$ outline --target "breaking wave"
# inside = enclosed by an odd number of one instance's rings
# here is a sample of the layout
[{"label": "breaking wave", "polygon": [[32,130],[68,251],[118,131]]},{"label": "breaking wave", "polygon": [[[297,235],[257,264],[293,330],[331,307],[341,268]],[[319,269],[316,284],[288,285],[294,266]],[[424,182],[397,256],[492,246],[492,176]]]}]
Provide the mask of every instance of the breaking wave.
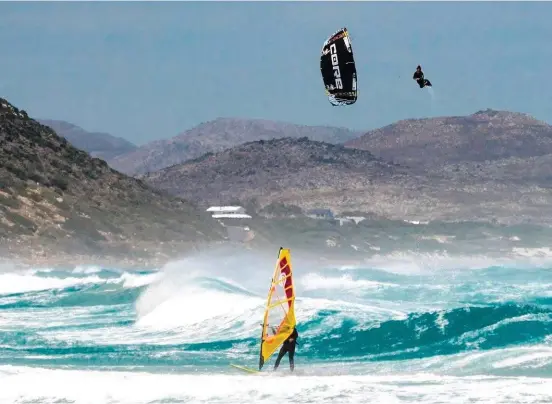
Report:
[{"label": "breaking wave", "polygon": [[[300,339],[296,359],[298,371],[305,375],[330,376],[337,373],[379,375],[436,372],[444,376],[552,376],[552,274],[545,260],[494,262],[490,259],[395,255],[373,257],[362,267],[317,268],[307,263],[294,262],[297,296],[296,309]],[[261,264],[240,254],[222,262],[203,257],[174,262],[160,270],[127,271],[107,268],[81,267],[70,270],[36,269],[25,271],[5,271],[0,274],[0,379],[14,377],[8,368],[15,366],[30,372],[30,368],[86,372],[90,370],[166,372],[180,374],[233,374],[228,362],[237,362],[254,367],[258,357],[258,338],[266,290],[273,263],[269,260]]]}]

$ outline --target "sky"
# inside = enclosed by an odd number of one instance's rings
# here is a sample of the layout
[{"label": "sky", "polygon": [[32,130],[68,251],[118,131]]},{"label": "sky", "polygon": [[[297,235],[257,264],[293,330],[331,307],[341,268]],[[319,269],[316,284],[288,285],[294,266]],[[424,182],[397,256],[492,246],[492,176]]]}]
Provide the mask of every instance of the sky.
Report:
[{"label": "sky", "polygon": [[[0,2],[0,95],[35,118],[65,120],[91,131],[107,132],[141,145],[153,140],[170,138],[198,124],[220,117],[260,118],[301,124],[339,126],[359,130],[368,130],[390,124],[398,120],[446,115],[465,115],[488,108],[525,112],[552,124],[552,45],[552,2],[208,2],[189,2]],[[320,73],[320,54],[323,41],[343,26],[350,32],[358,76],[359,99],[355,105],[334,107],[327,101]],[[419,63],[433,86],[433,95],[425,89],[420,89],[412,79],[413,70]]]}]

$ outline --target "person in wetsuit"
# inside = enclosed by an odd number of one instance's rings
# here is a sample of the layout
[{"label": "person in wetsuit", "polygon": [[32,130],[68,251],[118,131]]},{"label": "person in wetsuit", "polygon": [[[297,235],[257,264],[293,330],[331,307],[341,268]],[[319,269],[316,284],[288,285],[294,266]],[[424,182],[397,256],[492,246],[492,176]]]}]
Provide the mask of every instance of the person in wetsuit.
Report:
[{"label": "person in wetsuit", "polygon": [[424,73],[423,73],[420,65],[418,65],[413,75],[413,79],[417,82],[420,88],[427,86],[431,87],[432,85],[430,81],[424,78]]},{"label": "person in wetsuit", "polygon": [[282,358],[283,358],[286,353],[288,353],[289,362],[291,371],[295,370],[294,369],[294,356],[296,344],[298,336],[298,333],[295,327],[294,328],[292,334],[284,341],[278,355],[274,367],[275,371],[278,367]]}]

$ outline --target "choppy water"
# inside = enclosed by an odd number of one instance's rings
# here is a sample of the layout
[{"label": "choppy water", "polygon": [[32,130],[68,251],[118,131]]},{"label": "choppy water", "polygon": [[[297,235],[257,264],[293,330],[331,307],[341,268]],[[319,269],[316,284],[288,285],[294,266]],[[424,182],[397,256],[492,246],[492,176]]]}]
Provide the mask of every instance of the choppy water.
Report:
[{"label": "choppy water", "polygon": [[258,360],[258,339],[262,312],[274,260],[252,260],[242,254],[223,260],[206,256],[178,261],[160,270],[128,271],[100,268],[76,268],[65,271],[44,269],[0,273],[0,401],[7,403],[172,403],[265,403],[282,402],[307,403],[541,403],[552,401],[552,262],[547,258],[524,260],[502,260],[498,263],[479,257],[447,257],[410,255],[374,257],[361,268],[317,268],[305,262],[294,262],[297,295],[296,308],[300,338],[296,356],[296,373],[290,374],[286,357],[277,373],[270,372],[273,358],[263,374],[248,375],[227,366],[231,362],[255,367]]}]

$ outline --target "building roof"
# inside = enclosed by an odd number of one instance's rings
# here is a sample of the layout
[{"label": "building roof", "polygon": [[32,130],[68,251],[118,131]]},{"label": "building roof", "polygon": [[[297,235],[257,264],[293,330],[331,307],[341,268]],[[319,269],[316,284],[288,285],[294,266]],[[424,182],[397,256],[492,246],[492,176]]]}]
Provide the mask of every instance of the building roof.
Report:
[{"label": "building roof", "polygon": [[233,213],[230,213],[226,214],[214,214],[213,213],[212,218],[252,218],[251,216],[246,214]]},{"label": "building roof", "polygon": [[236,212],[244,209],[243,207],[239,206],[213,206],[211,207],[210,207],[205,211],[210,212],[222,212],[220,211],[229,212]]}]

